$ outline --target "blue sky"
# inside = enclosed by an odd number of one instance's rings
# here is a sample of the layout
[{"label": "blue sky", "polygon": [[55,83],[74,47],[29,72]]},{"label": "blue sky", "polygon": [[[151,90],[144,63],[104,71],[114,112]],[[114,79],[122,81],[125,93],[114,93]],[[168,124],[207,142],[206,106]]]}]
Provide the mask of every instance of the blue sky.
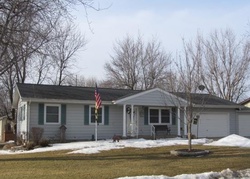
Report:
[{"label": "blue sky", "polygon": [[91,22],[91,27],[94,33],[91,32],[88,26],[83,8],[79,7],[75,13],[76,19],[76,23],[89,42],[84,51],[78,53],[77,60],[77,68],[75,71],[80,75],[87,77],[95,77],[98,79],[104,79],[105,75],[104,66],[105,62],[110,61],[110,57],[113,53],[113,46],[117,40],[122,40],[127,34],[136,38],[139,32],[142,36],[143,40],[147,41],[155,37],[162,43],[162,47],[168,52],[174,54],[182,49],[182,38],[188,40],[196,38],[197,31],[201,33],[205,36],[215,29],[219,30],[228,28],[232,29],[239,38],[243,38],[250,29],[250,0],[95,0],[95,5],[100,5],[100,7],[106,7],[110,6],[108,9],[100,11],[88,10],[88,17]]}]

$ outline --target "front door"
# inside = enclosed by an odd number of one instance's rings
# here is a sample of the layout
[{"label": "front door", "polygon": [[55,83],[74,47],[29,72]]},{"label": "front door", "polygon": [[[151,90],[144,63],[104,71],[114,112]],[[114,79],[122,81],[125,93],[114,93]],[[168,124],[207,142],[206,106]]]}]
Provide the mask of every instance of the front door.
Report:
[{"label": "front door", "polygon": [[[133,113],[132,111],[128,113],[127,114],[126,119],[127,117],[127,135],[133,137],[138,136],[138,127],[139,117],[138,108],[136,107],[134,107]],[[133,118],[132,116],[133,114]]]}]

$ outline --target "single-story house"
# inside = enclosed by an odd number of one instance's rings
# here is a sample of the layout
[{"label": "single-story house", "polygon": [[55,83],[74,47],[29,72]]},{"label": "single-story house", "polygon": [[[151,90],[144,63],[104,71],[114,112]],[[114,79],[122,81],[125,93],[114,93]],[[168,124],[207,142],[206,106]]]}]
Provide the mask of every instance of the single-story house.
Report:
[{"label": "single-story house", "polygon": [[[26,140],[30,140],[30,134],[33,128],[43,128],[43,137],[49,139],[60,139],[60,129],[64,126],[66,140],[91,140],[95,134],[95,96],[94,94],[95,88],[91,87],[58,86],[52,85],[29,84],[17,84],[15,89],[13,106],[17,111],[17,134]],[[159,126],[167,126],[170,130],[170,136],[187,136],[187,114],[190,104],[185,93],[171,93],[158,88],[147,90],[137,90],[121,89],[99,88],[99,92],[102,100],[102,104],[98,114],[98,118],[97,135],[98,139],[110,139],[115,135],[119,135],[125,137],[135,137],[152,136],[155,129]],[[193,114],[195,121],[192,128],[192,133],[198,137],[223,137],[233,133],[240,134],[239,121],[239,114],[245,107],[241,105],[228,101],[212,95],[200,93],[201,94],[190,94],[193,108]],[[250,126],[249,112],[243,114],[247,116],[245,122]],[[249,130],[243,132],[245,136],[250,136]]]}]

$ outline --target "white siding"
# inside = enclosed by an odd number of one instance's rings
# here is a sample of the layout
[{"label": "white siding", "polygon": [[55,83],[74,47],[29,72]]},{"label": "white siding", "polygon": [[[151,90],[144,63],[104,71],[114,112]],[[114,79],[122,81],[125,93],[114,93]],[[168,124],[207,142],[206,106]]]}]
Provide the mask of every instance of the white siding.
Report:
[{"label": "white siding", "polygon": [[[192,132],[196,137],[197,135],[197,126],[198,128],[198,137],[224,137],[230,134],[238,133],[238,124],[237,120],[236,111],[235,109],[217,109],[211,108],[209,109],[196,109],[195,114],[200,114],[200,117],[198,125],[192,125]],[[204,117],[205,119],[207,121],[204,121]]]},{"label": "white siding", "polygon": [[[26,139],[27,133],[27,112],[28,114],[27,109],[27,102],[19,102],[18,107],[17,119],[18,121],[17,130],[17,134],[20,138],[21,136],[22,134],[23,139]],[[21,107],[24,106],[25,104],[24,117],[25,118],[22,118],[21,113]]]},{"label": "white siding", "polygon": [[198,133],[194,133],[197,137],[198,134],[198,137],[223,137],[228,135],[229,133],[229,114],[227,113],[201,113],[200,116],[200,118],[198,122],[198,125],[193,125],[193,129],[196,129],[196,132],[198,127]]}]

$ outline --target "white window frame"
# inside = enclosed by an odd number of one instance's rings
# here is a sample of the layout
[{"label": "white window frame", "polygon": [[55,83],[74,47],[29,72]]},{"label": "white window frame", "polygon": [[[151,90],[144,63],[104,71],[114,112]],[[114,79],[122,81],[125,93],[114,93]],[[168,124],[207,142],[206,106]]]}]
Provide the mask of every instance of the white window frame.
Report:
[{"label": "white window frame", "polygon": [[[92,104],[89,108],[89,123],[90,125],[94,125],[96,123],[94,122],[95,123],[91,122],[91,109],[96,107],[93,105]],[[101,125],[104,125],[104,109],[105,108],[101,107],[97,110],[102,110],[102,122],[97,124]]]},{"label": "white window frame", "polygon": [[[61,122],[61,105],[59,104],[45,104],[44,107],[44,124],[60,124]],[[50,108],[50,106],[54,107],[58,107],[58,114],[59,112],[58,117],[58,122],[54,123],[56,122],[47,122],[47,116],[46,118],[47,114],[47,109],[48,105]]]},{"label": "white window frame", "polygon": [[[171,108],[164,108],[150,107],[148,111],[148,123],[154,125],[160,124],[159,125],[161,124],[164,125],[171,125],[172,123],[172,119],[171,121],[172,117],[172,112]],[[159,123],[151,123],[150,120],[150,110],[152,109],[157,109],[158,110],[158,114],[159,118],[158,119]],[[162,121],[161,114],[161,110],[169,110],[170,115],[169,118],[169,123],[163,123]]]}]

